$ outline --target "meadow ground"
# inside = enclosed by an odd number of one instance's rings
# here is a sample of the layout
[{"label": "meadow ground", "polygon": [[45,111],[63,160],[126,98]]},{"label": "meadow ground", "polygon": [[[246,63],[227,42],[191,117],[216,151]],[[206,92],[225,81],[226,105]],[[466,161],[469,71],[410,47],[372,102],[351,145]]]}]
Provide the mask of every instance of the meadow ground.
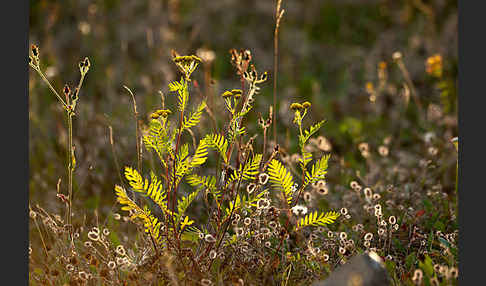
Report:
[{"label": "meadow ground", "polygon": [[[373,251],[382,257],[394,285],[455,285],[458,276],[457,173],[457,4],[453,1],[381,1],[365,4],[360,1],[308,1],[304,4],[283,1],[278,14],[273,1],[212,2],[174,1],[78,1],[69,4],[38,1],[30,5],[30,56],[29,97],[30,218],[29,277],[31,285],[166,285],[230,285],[307,285],[317,279],[325,279],[331,271],[362,251]],[[278,73],[274,68],[276,14],[281,15],[278,37]]]}]

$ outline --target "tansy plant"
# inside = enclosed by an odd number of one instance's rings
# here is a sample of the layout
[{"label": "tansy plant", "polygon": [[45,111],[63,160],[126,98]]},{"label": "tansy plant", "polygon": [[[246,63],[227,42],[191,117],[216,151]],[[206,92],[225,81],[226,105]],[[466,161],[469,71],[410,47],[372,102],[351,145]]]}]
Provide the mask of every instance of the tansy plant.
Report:
[{"label": "tansy plant", "polygon": [[[268,119],[259,118],[258,123],[264,132],[263,152],[255,151],[256,136],[250,136],[244,126],[246,116],[252,109],[259,92],[259,86],[269,78],[266,72],[260,74],[251,63],[250,51],[242,51],[240,63],[234,63],[243,82],[242,89],[225,90],[220,96],[230,117],[223,134],[207,134],[199,139],[198,145],[184,142],[183,132],[188,132],[193,136],[192,128],[200,123],[204,111],[209,108],[203,99],[191,113],[187,111],[190,95],[191,75],[201,63],[201,59],[195,56],[174,56],[173,61],[182,73],[182,78],[169,84],[169,91],[177,94],[177,109],[166,107],[163,99],[161,109],[154,111],[150,116],[148,127],[143,136],[143,145],[159,159],[162,171],[159,177],[152,171],[146,179],[133,167],[125,167],[125,177],[129,184],[129,190],[116,184],[115,191],[118,201],[122,206],[122,210],[128,211],[132,220],[141,222],[155,249],[155,259],[162,250],[188,254],[180,262],[188,261],[194,268],[200,271],[211,265],[216,258],[216,253],[224,253],[245,244],[248,238],[258,236],[273,241],[279,248],[264,248],[275,255],[289,245],[281,247],[291,231],[300,232],[304,227],[331,224],[339,217],[337,212],[318,213],[292,212],[296,208],[303,190],[310,185],[325,179],[329,155],[319,158],[309,167],[313,155],[305,150],[306,141],[324,125],[322,121],[305,130],[302,122],[311,105],[308,101],[301,104],[296,103],[291,106],[295,113],[294,121],[299,129],[299,145],[303,156],[300,164],[302,175],[300,185],[295,183],[292,175],[279,159],[279,145],[267,149],[267,130],[272,122],[272,108]],[[208,210],[208,221],[198,226],[188,213],[189,206],[199,198]],[[254,221],[263,222],[271,219],[272,231],[268,230],[245,230]],[[179,190],[183,180],[193,189],[184,195]],[[213,167],[213,160],[208,160],[209,152],[214,152],[220,161]],[[141,194],[147,200],[139,200],[131,192]],[[237,51],[233,50],[233,62],[237,57]],[[287,221],[284,228],[279,221]],[[143,206],[144,201],[152,202]],[[304,216],[298,220],[299,214]]]}]

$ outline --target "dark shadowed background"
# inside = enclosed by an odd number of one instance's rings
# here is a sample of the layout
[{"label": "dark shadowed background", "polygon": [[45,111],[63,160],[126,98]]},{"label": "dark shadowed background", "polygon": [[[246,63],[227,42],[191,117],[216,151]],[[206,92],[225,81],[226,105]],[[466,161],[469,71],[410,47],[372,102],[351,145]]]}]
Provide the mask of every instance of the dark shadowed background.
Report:
[{"label": "dark shadowed background", "polygon": [[[201,90],[192,86],[193,105],[206,95],[216,113],[223,110],[219,95],[225,90],[239,87],[239,80],[230,62],[229,49],[251,49],[256,70],[269,72],[270,80],[264,84],[250,119],[255,122],[259,113],[266,116],[272,100],[273,62],[274,0],[222,0],[218,1],[164,0],[90,1],[86,0],[46,1],[30,1],[30,43],[40,46],[41,66],[58,91],[66,83],[73,87],[79,80],[78,61],[88,56],[92,64],[81,92],[74,124],[77,165],[74,188],[75,208],[99,209],[100,213],[107,214],[115,201],[113,186],[120,181],[110,143],[108,126],[112,125],[116,153],[121,166],[136,165],[135,125],[131,98],[122,85],[128,86],[135,94],[141,121],[147,123],[149,113],[160,106],[159,90],[166,94],[169,105],[175,102],[168,92],[167,83],[180,77],[171,59],[171,48],[182,54],[200,54],[201,50],[213,50],[215,57],[211,63],[205,62],[193,75]],[[388,135],[396,139],[390,151],[392,159],[401,160],[401,148],[415,149],[414,141],[430,130],[438,130],[443,146],[457,133],[457,101],[455,90],[457,75],[457,1],[436,0],[380,1],[339,0],[331,1],[318,0],[298,1],[283,0],[284,14],[281,25],[279,46],[278,99],[278,140],[288,149],[295,149],[287,131],[293,125],[288,107],[292,101],[312,101],[312,120],[328,119],[321,132],[333,145],[328,182],[337,184],[347,182],[355,174],[342,170],[343,166],[372,173],[356,146],[361,142],[368,142],[375,150]],[[29,84],[30,200],[50,210],[61,211],[62,206],[55,198],[57,181],[61,178],[61,192],[66,192],[66,131],[64,114],[56,99],[35,72],[31,70]],[[401,93],[403,76],[392,59],[392,54],[399,50],[424,109],[419,111],[413,101],[403,113],[394,108],[399,102],[395,95]],[[438,53],[443,57],[444,76],[453,86],[445,96],[436,85],[438,81],[426,74],[425,63],[427,58]],[[388,80],[395,88],[371,103],[365,87],[367,82],[378,84],[378,63],[386,62]],[[453,191],[455,182],[455,154],[451,152],[439,158],[445,167],[437,173],[445,189]],[[440,117],[433,120],[419,120],[420,112],[426,114],[430,106],[440,109]],[[200,126],[211,126],[207,118]],[[144,159],[150,156],[144,150]],[[150,159],[144,162],[150,167]]]}]

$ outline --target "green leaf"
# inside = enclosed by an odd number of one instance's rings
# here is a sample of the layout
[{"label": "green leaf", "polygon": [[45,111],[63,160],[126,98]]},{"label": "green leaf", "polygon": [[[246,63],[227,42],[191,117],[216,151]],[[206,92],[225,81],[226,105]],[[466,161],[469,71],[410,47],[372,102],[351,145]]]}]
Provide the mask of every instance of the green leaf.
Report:
[{"label": "green leaf", "polygon": [[304,131],[303,135],[299,136],[299,144],[301,148],[303,148],[305,144],[310,137],[317,132],[326,121],[327,120],[323,120],[319,122],[312,126],[308,129]]},{"label": "green leaf", "polygon": [[423,262],[421,261],[419,262],[419,266],[424,272],[428,277],[432,277],[434,272],[433,266],[433,262],[431,258],[427,255],[425,255],[425,258]]},{"label": "green leaf", "polygon": [[290,172],[284,167],[282,163],[275,159],[273,159],[268,166],[268,173],[270,181],[273,187],[283,192],[284,197],[290,206],[292,200],[292,196],[294,191],[292,187],[294,184],[292,176]]},{"label": "green leaf", "polygon": [[201,139],[199,144],[192,159],[190,164],[191,168],[193,168],[201,165],[204,164],[207,159],[208,153],[208,148],[209,146],[206,139],[204,138],[205,139]]},{"label": "green leaf", "polygon": [[315,162],[315,163],[312,167],[310,173],[306,172],[304,183],[304,187],[308,185],[308,184],[312,184],[322,179],[325,179],[325,176],[327,172],[328,165],[328,161],[330,157],[330,155],[325,155]]},{"label": "green leaf", "polygon": [[209,134],[207,135],[206,135],[205,139],[209,147],[212,148],[216,149],[223,159],[225,163],[228,163],[228,159],[226,153],[228,145],[228,143],[224,136],[219,134]]},{"label": "green leaf", "polygon": [[240,167],[238,171],[233,173],[228,179],[226,184],[228,185],[232,182],[234,181],[238,181],[241,176],[242,181],[243,180],[248,181],[254,180],[256,176],[258,173],[260,165],[262,158],[262,154],[255,154],[250,160],[244,167],[240,165]]},{"label": "green leaf", "polygon": [[339,213],[332,211],[325,213],[321,213],[318,217],[318,213],[316,210],[315,212],[307,214],[305,217],[300,219],[297,224],[297,228],[300,229],[306,226],[324,226],[328,224],[332,224],[340,215]]},{"label": "green leaf", "polygon": [[203,111],[206,106],[206,102],[204,101],[202,101],[200,105],[197,108],[195,112],[191,114],[188,118],[184,117],[181,130],[183,130],[182,131],[190,128],[198,124],[200,121],[202,114]]}]

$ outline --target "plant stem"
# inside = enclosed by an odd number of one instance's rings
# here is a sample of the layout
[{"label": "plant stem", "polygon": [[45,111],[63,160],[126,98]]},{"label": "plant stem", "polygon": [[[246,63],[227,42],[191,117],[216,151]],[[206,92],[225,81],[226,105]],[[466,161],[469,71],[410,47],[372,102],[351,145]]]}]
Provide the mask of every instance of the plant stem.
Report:
[{"label": "plant stem", "polygon": [[68,199],[69,197],[68,204],[68,219],[67,221],[69,226],[71,243],[73,244],[73,237],[72,232],[73,234],[72,219],[72,212],[73,190],[73,170],[74,166],[72,165],[73,163],[73,159],[72,130],[72,115],[68,112],[67,111],[68,121],[68,176]]},{"label": "plant stem", "polygon": [[280,21],[283,15],[284,11],[280,9],[282,0],[277,0],[277,3],[275,13],[275,19],[276,21],[274,33],[274,60],[273,93],[273,107],[274,111],[273,118],[273,135],[275,143],[276,144],[277,144],[277,140],[276,119],[276,115],[277,111],[276,106],[276,100],[277,94],[276,96],[277,88],[277,80],[278,58],[278,35],[280,23]]}]

